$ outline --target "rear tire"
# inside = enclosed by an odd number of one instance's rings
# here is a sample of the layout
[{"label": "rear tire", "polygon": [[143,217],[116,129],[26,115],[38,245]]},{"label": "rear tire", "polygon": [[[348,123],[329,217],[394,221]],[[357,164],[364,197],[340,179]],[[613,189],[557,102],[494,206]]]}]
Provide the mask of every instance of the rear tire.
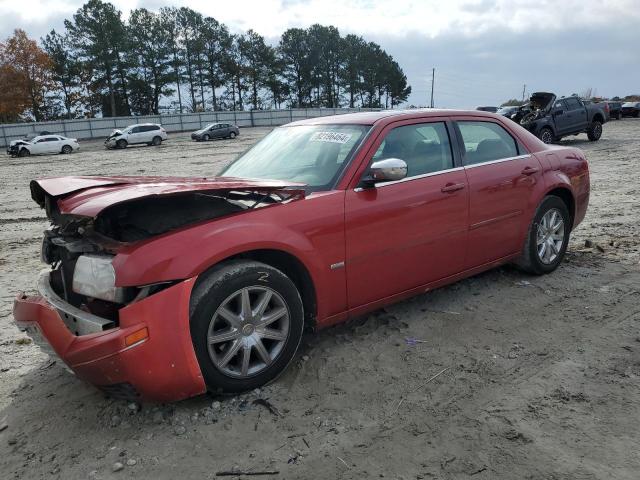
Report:
[{"label": "rear tire", "polygon": [[19,151],[18,156],[19,157],[26,157],[30,155],[30,151],[28,149],[24,148],[23,148]]},{"label": "rear tire", "polygon": [[126,140],[122,139],[121,139],[116,142],[116,144],[117,148],[121,149],[125,149],[127,147],[128,143]]},{"label": "rear tire", "polygon": [[587,131],[588,139],[591,141],[595,141],[599,140],[602,134],[602,123],[596,120],[594,120],[588,128]]},{"label": "rear tire", "polygon": [[536,275],[540,275],[552,272],[558,267],[564,257],[568,244],[570,233],[571,218],[566,205],[560,198],[554,195],[546,196],[537,209],[528,231],[521,257],[517,260],[517,265],[527,272]]},{"label": "rear tire", "polygon": [[618,112],[616,116],[617,121],[618,120],[621,120],[622,119],[622,115],[621,112]]},{"label": "rear tire", "polygon": [[68,154],[72,153],[73,150],[71,146],[67,145],[64,145],[62,148],[61,153],[64,154]]},{"label": "rear tire", "polygon": [[238,260],[220,264],[205,274],[193,291],[190,304],[190,329],[196,355],[208,390],[214,393],[239,393],[260,387],[275,379],[284,371],[295,355],[302,337],[304,313],[301,297],[293,282],[282,272],[266,264],[253,261]]},{"label": "rear tire", "polygon": [[155,146],[159,146],[162,142],[162,138],[158,136],[154,136],[152,140],[151,145]]}]

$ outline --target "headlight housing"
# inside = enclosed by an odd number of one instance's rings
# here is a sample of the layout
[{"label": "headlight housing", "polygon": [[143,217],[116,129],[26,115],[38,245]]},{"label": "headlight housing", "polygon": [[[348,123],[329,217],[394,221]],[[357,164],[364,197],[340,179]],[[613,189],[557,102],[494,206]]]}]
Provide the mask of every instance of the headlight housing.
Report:
[{"label": "headlight housing", "polygon": [[112,265],[112,261],[113,257],[101,255],[82,255],[77,258],[73,276],[72,286],[73,292],[90,297],[117,303],[124,303],[125,299],[125,290],[115,286],[115,271]]}]

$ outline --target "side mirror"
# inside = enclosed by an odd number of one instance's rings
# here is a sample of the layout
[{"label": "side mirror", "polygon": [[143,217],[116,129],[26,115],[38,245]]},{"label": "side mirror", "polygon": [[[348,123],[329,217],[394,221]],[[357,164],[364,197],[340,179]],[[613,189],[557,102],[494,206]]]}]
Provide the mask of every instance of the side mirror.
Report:
[{"label": "side mirror", "polygon": [[364,187],[371,187],[378,183],[401,180],[407,176],[407,165],[405,161],[397,158],[387,158],[373,163],[369,169],[369,171],[362,181]]}]

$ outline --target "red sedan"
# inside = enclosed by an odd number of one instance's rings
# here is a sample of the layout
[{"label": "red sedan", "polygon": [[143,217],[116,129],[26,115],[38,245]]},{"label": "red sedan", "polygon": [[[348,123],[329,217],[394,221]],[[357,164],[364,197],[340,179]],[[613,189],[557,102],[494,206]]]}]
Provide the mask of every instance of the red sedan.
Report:
[{"label": "red sedan", "polygon": [[116,396],[156,401],[174,401],[209,391],[234,393],[256,388],[276,378],[294,358],[305,325],[322,328],[511,261],[534,274],[551,273],[563,259],[570,233],[584,218],[589,198],[588,161],[579,149],[546,145],[518,125],[495,114],[479,112],[416,110],[352,114],[304,120],[274,130],[215,178],[101,177],[68,177],[32,181],[31,196],[45,210],[52,225],[45,233],[41,258],[52,267],[39,278],[39,296],[18,295],[13,311],[18,326],[51,349],[81,378]]}]

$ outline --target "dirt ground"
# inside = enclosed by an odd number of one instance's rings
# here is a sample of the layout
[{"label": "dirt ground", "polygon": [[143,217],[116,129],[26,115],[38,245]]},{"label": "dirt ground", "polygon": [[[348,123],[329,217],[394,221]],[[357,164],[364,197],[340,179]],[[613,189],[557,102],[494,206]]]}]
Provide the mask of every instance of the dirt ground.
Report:
[{"label": "dirt ground", "polygon": [[159,148],[136,147],[121,151],[105,151],[98,142],[83,143],[80,154],[0,160],[0,479],[212,478],[223,471],[280,472],[260,478],[523,479],[637,479],[640,471],[640,196],[640,119],[609,122],[599,143],[588,143],[585,134],[562,142],[585,149],[593,172],[591,205],[585,222],[575,231],[565,263],[553,274],[534,278],[507,266],[395,305],[358,320],[305,337],[297,359],[277,382],[259,391],[233,398],[200,397],[172,405],[132,405],[108,399],[67,372],[61,362],[46,357],[12,325],[12,299],[21,290],[32,290],[39,270],[39,248],[45,217],[29,197],[28,183],[33,177],[74,174],[136,174],[209,175],[264,135],[269,129],[244,129],[239,139],[196,144],[176,134]]}]

